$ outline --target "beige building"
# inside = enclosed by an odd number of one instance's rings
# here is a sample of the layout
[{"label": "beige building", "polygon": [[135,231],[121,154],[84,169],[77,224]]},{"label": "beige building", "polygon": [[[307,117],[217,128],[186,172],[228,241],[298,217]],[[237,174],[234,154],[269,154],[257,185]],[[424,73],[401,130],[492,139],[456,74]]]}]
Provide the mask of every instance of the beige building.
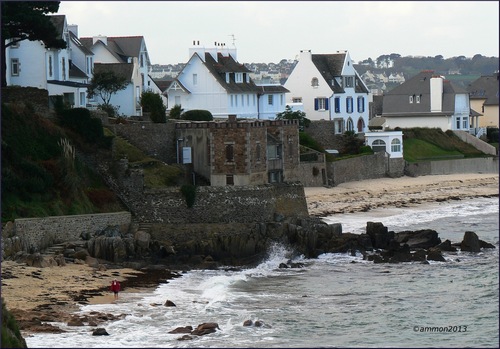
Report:
[{"label": "beige building", "polygon": [[469,91],[471,108],[482,115],[479,120],[479,127],[499,127],[499,73],[497,72],[490,76],[482,76],[470,84],[467,89]]}]

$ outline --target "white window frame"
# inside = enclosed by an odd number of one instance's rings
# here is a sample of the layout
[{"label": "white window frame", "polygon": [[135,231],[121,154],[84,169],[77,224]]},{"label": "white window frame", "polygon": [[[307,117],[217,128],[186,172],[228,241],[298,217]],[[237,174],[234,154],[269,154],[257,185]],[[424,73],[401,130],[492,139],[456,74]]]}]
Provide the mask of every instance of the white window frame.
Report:
[{"label": "white window frame", "polygon": [[11,76],[19,76],[20,72],[20,62],[18,58],[12,58],[11,61]]},{"label": "white window frame", "polygon": [[292,97],[292,103],[302,103],[302,97]]},{"label": "white window frame", "polygon": [[318,110],[326,110],[326,98],[318,98]]},{"label": "white window frame", "polygon": [[235,82],[238,83],[243,83],[243,73],[235,73]]},{"label": "white window frame", "polygon": [[354,86],[354,77],[352,76],[348,76],[344,77],[344,83],[346,88],[353,88]]},{"label": "white window frame", "polygon": [[392,153],[401,152],[401,143],[399,139],[396,138],[391,141],[391,151]]}]

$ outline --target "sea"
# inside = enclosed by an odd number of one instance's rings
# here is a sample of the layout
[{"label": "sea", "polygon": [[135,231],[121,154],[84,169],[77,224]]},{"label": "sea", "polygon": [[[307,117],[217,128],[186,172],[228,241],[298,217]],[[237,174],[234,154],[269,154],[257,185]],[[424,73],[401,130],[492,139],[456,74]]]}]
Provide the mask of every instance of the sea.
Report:
[{"label": "sea", "polygon": [[[311,260],[294,254],[290,247],[278,244],[269,249],[267,258],[254,268],[238,270],[230,269],[190,271],[147,292],[121,293],[118,302],[110,304],[82,305],[78,313],[85,314],[94,311],[126,316],[122,319],[102,324],[109,336],[93,336],[91,327],[69,327],[62,323],[53,323],[68,331],[61,334],[40,333],[25,337],[28,348],[319,348],[356,347],[371,348],[435,347],[452,348],[499,347],[499,198],[477,198],[400,208],[380,209],[360,213],[338,214],[322,218],[325,222],[342,224],[343,232],[364,233],[367,221],[381,222],[391,231],[435,229],[442,241],[461,242],[466,231],[473,231],[483,240],[495,245],[496,249],[484,249],[479,253],[457,252],[444,254],[446,262],[382,264],[364,261],[362,255],[327,253]],[[178,327],[196,326],[207,322],[216,322],[220,329],[213,333],[180,341],[183,334],[168,333]],[[278,268],[279,264],[290,260],[304,264],[302,268]],[[175,307],[162,306],[168,300],[174,302]],[[245,320],[252,320],[253,326],[243,326]],[[261,326],[255,326],[257,320]]]}]

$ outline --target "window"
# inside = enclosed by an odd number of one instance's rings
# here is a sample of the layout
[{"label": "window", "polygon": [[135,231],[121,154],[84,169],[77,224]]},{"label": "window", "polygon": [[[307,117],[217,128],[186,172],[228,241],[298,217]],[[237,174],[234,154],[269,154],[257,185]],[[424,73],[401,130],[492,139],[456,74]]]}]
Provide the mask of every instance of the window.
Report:
[{"label": "window", "polygon": [[87,57],[87,59],[86,70],[87,74],[91,74],[92,61],[92,57]]},{"label": "window", "polygon": [[241,95],[241,105],[244,106],[244,95]]},{"label": "window", "polygon": [[257,105],[256,104],[256,96],[254,93],[253,98],[253,106]]},{"label": "window", "polygon": [[328,110],[329,107],[327,98],[321,97],[323,98],[315,98],[314,101],[314,110]]},{"label": "window", "polygon": [[281,93],[280,98],[280,105],[283,105],[283,96]]},{"label": "window", "polygon": [[85,96],[85,92],[80,92],[80,106],[84,106],[86,105]]},{"label": "window", "polygon": [[350,118],[349,118],[346,123],[346,130],[349,131],[354,131],[354,124],[352,119]]},{"label": "window", "polygon": [[349,87],[350,88],[354,87],[354,77],[350,76],[346,77],[345,76],[344,81],[345,87]]},{"label": "window", "polygon": [[416,103],[420,103],[421,99],[421,95],[417,95],[416,98]]},{"label": "window", "polygon": [[227,72],[226,75],[226,83],[228,83],[229,85],[230,81],[230,73]]},{"label": "window", "polygon": [[463,117],[462,120],[462,128],[464,129],[468,129],[468,124],[467,117]]},{"label": "window", "polygon": [[234,145],[232,144],[226,144],[225,155],[226,153],[226,161],[229,162],[233,162],[234,160]]},{"label": "window", "polygon": [[242,83],[243,81],[243,73],[235,73],[235,82],[238,83]]},{"label": "window", "polygon": [[226,185],[234,185],[234,175],[231,174],[227,174],[226,177]]},{"label": "window", "polygon": [[319,85],[319,81],[318,78],[314,77],[315,78],[312,78],[311,82],[311,86],[316,87],[320,86]]},{"label": "window", "polygon": [[19,59],[15,58],[13,59],[11,59],[11,75],[14,76],[19,76],[20,68],[20,66]]},{"label": "window", "polygon": [[268,105],[273,105],[274,97],[273,95],[268,95]]},{"label": "window", "polygon": [[359,113],[363,113],[365,111],[364,106],[364,97],[361,96],[357,98],[357,102],[358,102],[357,108]]},{"label": "window", "polygon": [[52,78],[53,74],[53,67],[52,56],[49,56],[49,63],[48,61],[49,69],[49,77]]},{"label": "window", "polygon": [[238,96],[236,95],[234,96],[235,102],[235,106],[238,107]]},{"label": "window", "polygon": [[409,96],[409,102],[410,104],[414,103],[414,96]]},{"label": "window", "polygon": [[393,139],[391,143],[391,152],[393,153],[397,152],[401,152],[401,143],[399,139]]},{"label": "window", "polygon": [[62,80],[65,81],[66,79],[66,61],[64,56],[62,59]]},{"label": "window", "polygon": [[340,113],[341,106],[340,105],[340,97],[335,97],[334,101],[335,107],[335,113]]},{"label": "window", "polygon": [[193,74],[193,85],[197,85],[198,83],[198,81],[197,74]]},{"label": "window", "polygon": [[347,97],[346,100],[346,112],[348,113],[352,113],[353,111],[353,98],[351,97]]},{"label": "window", "polygon": [[250,95],[247,94],[247,106],[250,106],[250,99],[249,101],[250,97],[249,99]]},{"label": "window", "polygon": [[141,53],[140,58],[140,67],[144,67],[144,54]]},{"label": "window", "polygon": [[386,149],[386,145],[384,141],[379,139],[375,140],[374,140],[372,144],[372,150],[375,152],[381,151],[385,151]]},{"label": "window", "polygon": [[292,99],[292,103],[302,103],[302,97],[293,97]]}]

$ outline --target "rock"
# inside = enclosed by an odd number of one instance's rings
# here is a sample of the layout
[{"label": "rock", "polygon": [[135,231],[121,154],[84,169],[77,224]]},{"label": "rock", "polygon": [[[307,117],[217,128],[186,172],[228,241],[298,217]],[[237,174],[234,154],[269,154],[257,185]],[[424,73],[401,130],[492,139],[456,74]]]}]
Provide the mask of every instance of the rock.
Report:
[{"label": "rock", "polygon": [[446,262],[445,258],[442,256],[441,251],[437,248],[431,248],[428,250],[427,259],[427,260],[431,260],[436,261]]},{"label": "rock", "polygon": [[216,329],[220,329],[217,323],[205,323],[198,325],[198,326],[191,334],[200,336],[216,332]]},{"label": "rock", "polygon": [[288,268],[288,265],[285,263],[280,263],[279,266],[279,268]]},{"label": "rock", "polygon": [[426,251],[422,249],[418,249],[420,250],[416,250],[413,254],[412,252],[411,259],[413,261],[417,261],[421,262],[426,261]]},{"label": "rock", "polygon": [[106,335],[106,336],[110,334],[104,329],[106,328],[99,328],[95,329],[92,333],[92,335],[97,336]]},{"label": "rock", "polygon": [[441,244],[441,240],[438,236],[438,234],[435,230],[427,229],[422,230],[414,231],[405,231],[397,233],[394,237],[397,242],[402,243],[406,243],[412,249],[420,248],[427,249]]},{"label": "rock", "polygon": [[480,244],[480,247],[483,248],[497,248],[494,245],[489,243],[482,240],[479,240]]},{"label": "rock", "polygon": [[445,240],[445,241],[435,247],[442,251],[453,252],[457,251],[457,249],[453,246],[452,245],[450,240]]},{"label": "rock", "polygon": [[256,322],[255,320],[254,326],[257,327],[261,327],[263,326],[263,322],[259,320],[257,320]]},{"label": "rock", "polygon": [[382,223],[378,222],[367,222],[366,232],[370,237],[373,248],[386,249],[389,245],[390,241],[394,239],[395,232],[389,232],[387,228]]},{"label": "rock", "polygon": [[84,324],[82,320],[78,318],[72,318],[67,324],[67,326],[84,326]]},{"label": "rock", "polygon": [[192,340],[193,338],[193,337],[188,335],[184,335],[184,336],[178,338],[177,340],[181,341],[188,340]]},{"label": "rock", "polygon": [[90,255],[88,251],[85,249],[81,249],[83,250],[75,251],[75,252],[72,257],[76,259],[85,260],[87,256],[89,256]]},{"label": "rock", "polygon": [[167,300],[164,305],[167,307],[176,307],[176,306],[172,301],[168,300]]},{"label": "rock", "polygon": [[193,328],[192,326],[187,326],[183,327],[178,327],[173,330],[172,330],[167,333],[174,334],[184,333],[188,333],[190,334],[192,332]]},{"label": "rock", "polygon": [[147,250],[149,247],[151,242],[151,238],[150,234],[144,231],[140,230],[136,232],[134,237],[135,239],[136,246],[141,249]]},{"label": "rock", "polygon": [[243,324],[243,326],[251,326],[253,325],[253,321],[251,320],[245,320]]},{"label": "rock", "polygon": [[464,237],[460,245],[460,247],[461,251],[474,252],[480,252],[481,246],[478,236],[474,232],[470,231],[466,231],[464,235]]}]

